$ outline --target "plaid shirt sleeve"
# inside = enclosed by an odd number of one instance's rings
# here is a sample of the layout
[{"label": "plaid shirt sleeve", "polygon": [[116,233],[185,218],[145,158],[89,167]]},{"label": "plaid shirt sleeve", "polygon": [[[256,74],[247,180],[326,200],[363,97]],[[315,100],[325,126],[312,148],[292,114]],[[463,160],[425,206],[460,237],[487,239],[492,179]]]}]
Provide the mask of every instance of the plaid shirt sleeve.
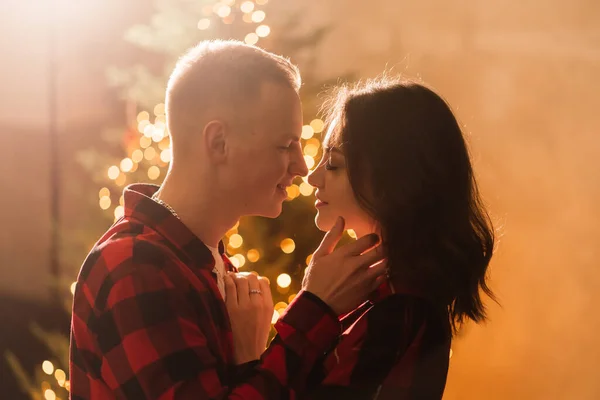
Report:
[{"label": "plaid shirt sleeve", "polygon": [[[209,347],[206,333],[202,329],[198,319],[210,317],[200,315],[194,304],[202,304],[202,300],[188,291],[181,290],[168,275],[168,268],[158,266],[157,260],[139,260],[112,252],[103,254],[96,262],[95,269],[114,269],[102,281],[102,287],[94,288],[78,284],[74,303],[72,345],[80,356],[87,352],[86,362],[76,355],[71,365],[72,399],[106,397],[134,399],[268,399],[293,398],[305,389],[307,376],[317,358],[330,347],[341,333],[339,322],[326,305],[309,293],[301,292],[277,323],[278,334],[259,361],[243,374],[243,379],[229,386],[221,380],[218,370],[219,362]],[[96,380],[77,379],[85,371],[96,371]],[[95,365],[78,366],[95,359]],[[75,388],[74,382],[88,382]],[[93,351],[97,357],[88,357]]]}]

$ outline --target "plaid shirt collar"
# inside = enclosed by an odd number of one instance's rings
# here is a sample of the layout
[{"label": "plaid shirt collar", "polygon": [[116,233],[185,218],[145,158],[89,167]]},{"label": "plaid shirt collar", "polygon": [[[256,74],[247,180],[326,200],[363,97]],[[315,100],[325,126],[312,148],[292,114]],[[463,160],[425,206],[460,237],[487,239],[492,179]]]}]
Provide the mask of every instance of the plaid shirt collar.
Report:
[{"label": "plaid shirt collar", "polygon": [[[124,218],[138,220],[148,227],[156,231],[179,250],[183,252],[194,264],[202,268],[213,270],[215,263],[211,252],[205,244],[178,218],[173,215],[168,209],[154,201],[152,197],[158,190],[160,186],[149,184],[130,184],[124,190]],[[224,247],[222,240],[217,247],[225,262],[227,270],[233,270],[227,257],[223,257]]]}]

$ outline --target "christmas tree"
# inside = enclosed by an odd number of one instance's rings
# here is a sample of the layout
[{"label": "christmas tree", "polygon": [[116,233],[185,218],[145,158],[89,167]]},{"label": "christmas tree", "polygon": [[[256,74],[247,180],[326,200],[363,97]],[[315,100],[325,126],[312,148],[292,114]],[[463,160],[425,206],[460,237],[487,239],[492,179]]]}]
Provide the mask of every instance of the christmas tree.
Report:
[{"label": "christmas tree", "polygon": [[[302,131],[302,145],[308,167],[312,168],[320,154],[321,142],[314,136],[323,130],[323,121],[315,117],[318,109],[318,93],[329,84],[337,82],[337,77],[331,83],[318,80],[314,71],[316,50],[327,30],[325,26],[307,33],[299,29],[303,14],[285,15],[265,0],[224,0],[218,1],[156,0],[148,23],[131,27],[125,34],[125,40],[145,53],[144,64],[112,67],[108,70],[108,82],[118,90],[125,104],[128,127],[108,127],[104,136],[114,152],[107,154],[92,149],[79,153],[78,158],[81,164],[98,184],[98,203],[108,224],[123,214],[122,187],[135,182],[148,182],[160,184],[165,175],[171,158],[170,141],[164,111],[164,93],[168,77],[180,55],[200,41],[210,39],[238,39],[288,57],[301,68],[304,83],[301,93],[306,124]],[[302,178],[288,188],[288,197],[284,205],[282,215],[276,219],[253,217],[244,218],[225,235],[224,244],[233,263],[242,270],[251,270],[270,278],[275,304],[273,322],[299,290],[304,271],[322,235],[313,224],[314,206],[313,188]],[[8,354],[8,359],[23,388],[32,399],[68,399],[68,337],[43,331],[36,327],[35,334],[48,345],[54,358],[43,362],[33,378],[26,375],[14,355]],[[65,307],[70,310],[71,296],[65,299]],[[347,236],[355,236],[350,230]]]}]

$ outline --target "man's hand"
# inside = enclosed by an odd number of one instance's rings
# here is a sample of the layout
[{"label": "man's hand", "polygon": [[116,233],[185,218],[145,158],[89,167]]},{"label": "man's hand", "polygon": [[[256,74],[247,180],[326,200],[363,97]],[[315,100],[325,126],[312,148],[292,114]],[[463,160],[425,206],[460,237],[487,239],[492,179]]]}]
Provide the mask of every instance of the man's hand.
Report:
[{"label": "man's hand", "polygon": [[343,218],[339,217],[332,229],[326,233],[321,243],[315,252],[308,267],[302,284],[303,289],[314,294],[331,307],[337,315],[342,315],[354,309],[367,299],[368,295],[380,285],[386,271],[386,263],[384,259],[377,235],[373,234],[362,237],[356,241],[334,250],[344,231],[344,223]]},{"label": "man's hand", "polygon": [[264,277],[259,277],[250,273],[231,273],[224,276],[226,295],[226,306],[230,318],[233,336],[234,354],[234,360],[236,364],[240,364],[259,359],[265,350],[271,325],[271,321],[273,314],[273,302],[268,279]]}]

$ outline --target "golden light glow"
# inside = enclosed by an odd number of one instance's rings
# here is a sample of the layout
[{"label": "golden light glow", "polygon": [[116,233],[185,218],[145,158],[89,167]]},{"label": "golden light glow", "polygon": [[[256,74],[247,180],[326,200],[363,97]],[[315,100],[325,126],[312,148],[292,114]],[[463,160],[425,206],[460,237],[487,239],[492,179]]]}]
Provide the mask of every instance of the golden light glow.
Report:
[{"label": "golden light glow", "polygon": [[222,3],[225,4],[229,6],[233,6],[235,4],[235,0],[221,0]]},{"label": "golden light glow", "polygon": [[306,141],[306,145],[313,145],[319,148],[321,144],[319,140],[318,139],[313,137],[314,138],[309,139]]},{"label": "golden light glow", "polygon": [[149,179],[154,180],[158,179],[160,176],[160,168],[156,166],[151,166],[148,170],[147,172]]},{"label": "golden light glow", "polygon": [[129,158],[125,158],[121,161],[120,166],[121,171],[126,172],[130,172],[133,167],[133,160]]},{"label": "golden light glow", "polygon": [[161,142],[165,135],[164,127],[156,126],[155,126],[152,133],[151,137],[153,141],[157,143]]},{"label": "golden light glow", "polygon": [[66,380],[66,374],[63,370],[59,369],[57,369],[54,374],[55,377],[59,385],[59,386],[63,387]]},{"label": "golden light glow", "polygon": [[144,152],[144,158],[149,161],[156,157],[156,149],[153,147],[148,147]]},{"label": "golden light glow", "polygon": [[249,13],[253,11],[255,6],[255,4],[251,1],[246,1],[240,5],[240,10],[245,13]]},{"label": "golden light glow", "polygon": [[313,128],[309,125],[304,125],[302,128],[302,132],[301,137],[304,139],[309,139],[314,136],[314,132]]},{"label": "golden light glow", "polygon": [[266,25],[261,25],[256,28],[256,34],[260,37],[267,37],[270,33],[270,27]]},{"label": "golden light glow", "polygon": [[168,163],[171,161],[172,157],[172,153],[170,148],[162,151],[161,150],[160,157],[160,158],[163,162]]},{"label": "golden light glow", "polygon": [[51,389],[46,389],[44,393],[44,396],[45,400],[56,400],[56,396],[55,392]]},{"label": "golden light glow", "polygon": [[260,254],[258,250],[256,249],[252,249],[247,252],[247,260],[253,263],[259,260],[260,256]]},{"label": "golden light glow", "polygon": [[267,4],[268,0],[256,0],[256,4],[260,5],[264,5]]},{"label": "golden light glow", "polygon": [[[165,114],[165,105],[164,103],[160,103],[155,106],[153,111],[156,117],[164,116]],[[158,122],[158,117],[157,119]]]},{"label": "golden light glow", "polygon": [[319,133],[323,131],[324,127],[324,122],[320,119],[315,119],[311,121],[310,125],[313,129],[315,133]]},{"label": "golden light glow", "polygon": [[279,318],[280,315],[279,314],[276,310],[274,310],[271,322],[271,324],[275,324]]},{"label": "golden light glow", "polygon": [[280,274],[277,278],[277,285],[282,288],[286,288],[290,286],[291,282],[292,281],[290,276],[288,274],[284,273],[282,274]]},{"label": "golden light glow", "polygon": [[106,196],[110,196],[110,190],[108,188],[104,187],[99,191],[99,196],[100,198]]},{"label": "golden light glow", "polygon": [[253,45],[257,43],[259,39],[258,35],[255,33],[253,32],[246,35],[244,40],[246,44]]},{"label": "golden light glow", "polygon": [[287,198],[288,200],[292,200],[299,196],[299,189],[297,185],[295,184],[289,185],[286,189],[288,197]]},{"label": "golden light glow", "polygon": [[126,176],[124,173],[120,173],[116,179],[115,180],[115,184],[118,186],[124,186],[126,181]]},{"label": "golden light glow", "polygon": [[304,196],[310,196],[313,192],[314,187],[306,182],[302,182],[299,187],[299,189],[300,193]]},{"label": "golden light glow", "polygon": [[76,289],[77,283],[78,282],[73,282],[70,287],[70,292],[71,290],[72,295],[74,295]]},{"label": "golden light glow", "polygon": [[102,196],[99,201],[99,205],[102,210],[107,210],[111,205],[111,201],[110,197],[106,196]]},{"label": "golden light glow", "polygon": [[118,177],[120,172],[118,167],[116,166],[110,166],[108,170],[108,177],[113,180],[117,178]]},{"label": "golden light glow", "polygon": [[253,22],[252,15],[254,14],[243,14],[242,20],[247,23],[251,23]]},{"label": "golden light glow", "polygon": [[124,214],[124,207],[122,206],[117,206],[114,211],[115,220],[121,218]]},{"label": "golden light glow", "polygon": [[254,12],[253,12],[251,16],[251,21],[257,23],[263,22],[266,16],[265,12],[261,10],[259,10]]},{"label": "golden light glow", "polygon": [[154,133],[154,125],[149,123],[150,124],[146,125],[143,131],[143,135],[147,137],[151,138],[153,133]]},{"label": "golden light glow", "polygon": [[229,245],[234,248],[238,248],[242,245],[243,241],[243,240],[242,236],[236,233],[237,234],[234,234],[229,237]]},{"label": "golden light glow", "polygon": [[315,162],[314,158],[308,155],[305,155],[304,158],[305,161],[308,169],[312,169],[314,167],[315,163]]},{"label": "golden light glow", "polygon": [[239,260],[236,258],[232,257],[231,256],[230,261],[234,267],[239,268],[240,264],[239,266]]},{"label": "golden light glow", "polygon": [[140,139],[140,147],[144,149],[149,147],[152,143],[151,137],[143,136]]},{"label": "golden light glow", "polygon": [[285,238],[280,244],[280,246],[283,252],[287,254],[288,254],[292,253],[295,249],[295,243],[292,239],[288,238]]},{"label": "golden light glow", "polygon": [[286,308],[289,305],[285,302],[278,302],[278,303],[274,305],[274,309],[278,311]]},{"label": "golden light glow", "polygon": [[297,295],[298,294],[291,294],[288,298],[288,302],[291,303]]},{"label": "golden light glow", "polygon": [[219,17],[224,18],[230,15],[231,11],[231,7],[230,7],[227,5],[224,4],[220,6],[217,11],[217,15],[219,15]]},{"label": "golden light glow", "polygon": [[309,254],[306,259],[306,265],[309,265],[312,258],[312,254]]},{"label": "golden light glow", "polygon": [[133,162],[138,163],[143,160],[144,155],[143,151],[139,149],[137,149],[132,152],[132,156],[131,157]]},{"label": "golden light glow", "polygon": [[142,111],[138,113],[137,117],[137,121],[140,122],[144,121],[148,121],[150,117],[149,113],[146,111]]},{"label": "golden light glow", "polygon": [[123,206],[124,204],[124,197],[125,196],[121,195],[119,200],[119,204]]},{"label": "golden light glow", "polygon": [[304,154],[312,157],[316,157],[318,153],[318,147],[313,144],[306,144],[304,148]]},{"label": "golden light glow", "polygon": [[49,375],[50,375],[54,372],[54,368],[53,363],[47,360],[42,363],[42,368],[43,372]]},{"label": "golden light glow", "polygon": [[354,230],[353,229],[349,229],[346,231],[349,236],[354,239],[357,239],[357,236]]},{"label": "golden light glow", "polygon": [[226,17],[222,19],[222,22],[226,24],[232,24],[234,22],[235,18],[235,14],[231,14]]},{"label": "golden light glow", "polygon": [[198,29],[203,30],[205,30],[209,28],[211,23],[210,19],[206,18],[202,18],[204,19],[200,19],[197,25]]},{"label": "golden light glow", "polygon": [[237,261],[238,259],[238,268],[244,266],[244,265],[246,261],[245,257],[241,254],[236,254],[232,257],[235,258]]},{"label": "golden light glow", "polygon": [[138,131],[143,134],[146,128],[152,124],[147,120],[144,120],[138,123]]},{"label": "golden light glow", "polygon": [[166,135],[163,139],[158,145],[158,147],[160,150],[164,150],[170,147],[170,139],[167,135],[168,135],[166,131],[165,133]]}]

